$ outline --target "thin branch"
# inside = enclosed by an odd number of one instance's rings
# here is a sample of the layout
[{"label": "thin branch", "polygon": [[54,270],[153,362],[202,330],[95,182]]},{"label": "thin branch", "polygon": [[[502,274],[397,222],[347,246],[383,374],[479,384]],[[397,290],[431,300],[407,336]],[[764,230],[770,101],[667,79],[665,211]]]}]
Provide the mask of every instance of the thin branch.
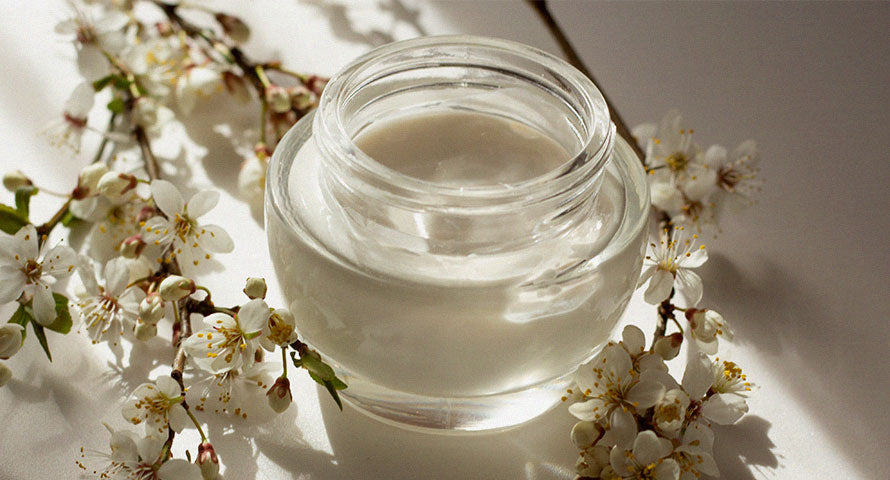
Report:
[{"label": "thin branch", "polygon": [[[547,28],[552,36],[559,46],[567,60],[571,64],[599,86],[595,78],[586,66],[564,32],[550,12],[546,0],[527,0],[528,4],[533,8]],[[617,133],[626,140],[639,157],[641,161],[645,160],[645,154],[634,138],[625,122],[613,103],[601,88],[601,92],[609,109],[611,118],[615,125]]]}]

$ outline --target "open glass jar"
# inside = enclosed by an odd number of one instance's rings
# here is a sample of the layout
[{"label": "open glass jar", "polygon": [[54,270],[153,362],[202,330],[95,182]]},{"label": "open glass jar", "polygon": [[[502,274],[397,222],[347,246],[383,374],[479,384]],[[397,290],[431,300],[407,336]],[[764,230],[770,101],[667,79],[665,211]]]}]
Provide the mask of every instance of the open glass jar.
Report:
[{"label": "open glass jar", "polygon": [[[403,426],[449,432],[487,430],[517,425],[556,405],[576,367],[591,358],[608,339],[635,286],[642,264],[648,215],[648,192],[643,169],[629,146],[616,136],[602,95],[585,76],[560,59],[518,43],[469,36],[420,38],[380,47],[353,62],[329,81],[316,112],[297,123],[276,148],[267,177],[266,226],[272,262],[302,339],[318,350],[349,386],[341,395],[364,412]],[[414,176],[370,157],[357,146],[359,137],[382,123],[397,131],[400,122],[437,121],[457,114],[505,124],[517,135],[545,138],[565,152],[565,157],[529,178],[458,181]],[[413,144],[431,139],[407,136],[421,158],[425,150]],[[468,135],[466,142],[479,142],[478,136]]]}]

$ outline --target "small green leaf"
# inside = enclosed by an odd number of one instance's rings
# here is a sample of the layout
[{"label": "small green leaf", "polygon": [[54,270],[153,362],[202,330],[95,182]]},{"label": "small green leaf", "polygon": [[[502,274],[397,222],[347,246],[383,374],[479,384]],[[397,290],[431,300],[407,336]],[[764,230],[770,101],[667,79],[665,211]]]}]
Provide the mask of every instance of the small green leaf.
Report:
[{"label": "small green leaf", "polygon": [[337,391],[346,389],[347,385],[337,377],[333,369],[327,364],[322,361],[318,353],[307,349],[298,360],[296,351],[292,353],[293,362],[295,366],[307,369],[310,376],[315,382],[325,387],[342,411],[342,402]]},{"label": "small green leaf", "polygon": [[113,83],[114,87],[125,91],[129,86],[129,82],[126,77],[118,74],[111,74],[94,81],[92,84],[93,89],[97,92],[102,90],[109,85]]},{"label": "small green leaf", "polygon": [[18,210],[3,204],[0,204],[0,230],[6,233],[13,235],[22,227],[29,223],[27,218],[22,217]]},{"label": "small green leaf", "polygon": [[[20,325],[25,328],[29,322],[33,319],[26,310],[25,306],[20,304],[17,310],[13,314],[8,323],[15,323]],[[26,334],[26,329],[22,331],[22,340],[24,341]]]},{"label": "small green leaf", "polygon": [[29,217],[29,211],[30,197],[34,195],[38,192],[38,188],[31,186],[25,186],[17,189],[15,193],[15,201],[16,209],[23,218],[28,219]]},{"label": "small green leaf", "polygon": [[30,323],[38,340],[46,355],[50,362],[52,362],[52,358],[45,334],[44,327],[35,321],[30,322]]},{"label": "small green leaf", "polygon": [[116,97],[107,104],[107,109],[116,114],[124,113],[125,106],[124,102],[120,97]]},{"label": "small green leaf", "polygon": [[93,82],[92,86],[95,92],[98,92],[102,90],[111,82],[113,75],[108,75]]},{"label": "small green leaf", "polygon": [[65,334],[69,333],[72,327],[72,320],[68,306],[69,302],[68,298],[61,294],[57,293],[52,293],[55,301],[55,308],[57,316],[55,320],[49,325],[44,328],[60,333]]}]

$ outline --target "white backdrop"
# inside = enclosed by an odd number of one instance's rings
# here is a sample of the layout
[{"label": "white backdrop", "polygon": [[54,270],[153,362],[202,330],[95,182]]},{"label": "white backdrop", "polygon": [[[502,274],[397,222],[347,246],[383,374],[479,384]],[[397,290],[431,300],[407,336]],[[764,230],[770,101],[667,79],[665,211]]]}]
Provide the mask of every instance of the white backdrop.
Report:
[{"label": "white backdrop", "polygon": [[[567,0],[552,7],[599,82],[631,124],[658,119],[669,108],[681,108],[700,143],[734,144],[751,137],[761,144],[765,184],[759,205],[724,223],[722,236],[708,243],[712,258],[704,269],[705,304],[715,307],[733,324],[738,340],[726,351],[762,388],[749,403],[752,412],[736,426],[717,428],[716,456],[725,478],[882,478],[890,437],[888,347],[890,343],[890,264],[887,253],[890,168],[887,151],[890,66],[890,6],[883,4],[818,4],[600,3]],[[573,420],[561,407],[526,425],[504,433],[469,437],[443,437],[407,432],[377,423],[347,407],[343,414],[304,377],[294,383],[296,406],[271,423],[234,432],[213,422],[209,432],[231,479],[571,478],[576,453],[567,436]],[[169,371],[170,346],[158,339],[135,351],[133,365],[113,366],[114,357],[103,347],[92,347],[84,335],[50,336],[55,361],[51,366],[32,340],[9,362],[15,378],[0,391],[0,479],[77,479],[79,447],[107,451],[107,434],[100,421],[124,427],[119,411],[123,396],[144,378]],[[256,27],[247,51],[259,57],[277,57],[297,70],[329,75],[357,55],[378,44],[423,34],[472,33],[513,39],[559,53],[530,9],[520,2],[379,2],[235,0],[223,3]],[[19,167],[44,186],[69,191],[87,157],[72,159],[57,154],[39,134],[78,81],[71,46],[53,36],[52,26],[67,15],[64,1],[4,2],[0,24],[0,163],[3,171]],[[184,159],[166,173],[191,191],[211,186],[222,191],[221,205],[207,216],[209,222],[225,225],[235,238],[236,252],[220,259],[233,275],[211,268],[200,277],[222,304],[240,302],[241,276],[272,276],[259,217],[235,197],[238,159],[226,140],[207,126],[212,121],[228,121],[235,130],[252,126],[253,111],[200,108],[186,133],[191,140]],[[635,298],[624,320],[651,326],[654,311]],[[57,208],[52,199],[37,197],[33,209],[38,217]],[[176,443],[194,450],[196,434]],[[269,303],[280,304],[280,293],[273,283]]]}]

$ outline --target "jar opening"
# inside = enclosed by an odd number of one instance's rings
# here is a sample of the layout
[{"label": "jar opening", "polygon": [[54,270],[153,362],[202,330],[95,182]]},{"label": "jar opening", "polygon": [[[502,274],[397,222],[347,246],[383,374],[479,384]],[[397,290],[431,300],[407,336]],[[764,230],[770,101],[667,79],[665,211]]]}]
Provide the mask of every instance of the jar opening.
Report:
[{"label": "jar opening", "polygon": [[[565,62],[544,52],[514,42],[471,36],[444,36],[410,40],[381,47],[356,60],[331,80],[322,96],[314,128],[319,137],[320,150],[330,161],[332,174],[350,190],[373,191],[397,203],[425,208],[466,209],[512,208],[561,197],[574,197],[595,192],[599,175],[611,152],[614,135],[607,108],[601,94],[589,79]],[[383,159],[377,160],[356,145],[383,122],[415,115],[438,116],[456,113],[486,115],[520,126],[565,151],[559,161],[547,161],[518,175],[506,174],[502,181],[457,181],[412,174]]]}]

